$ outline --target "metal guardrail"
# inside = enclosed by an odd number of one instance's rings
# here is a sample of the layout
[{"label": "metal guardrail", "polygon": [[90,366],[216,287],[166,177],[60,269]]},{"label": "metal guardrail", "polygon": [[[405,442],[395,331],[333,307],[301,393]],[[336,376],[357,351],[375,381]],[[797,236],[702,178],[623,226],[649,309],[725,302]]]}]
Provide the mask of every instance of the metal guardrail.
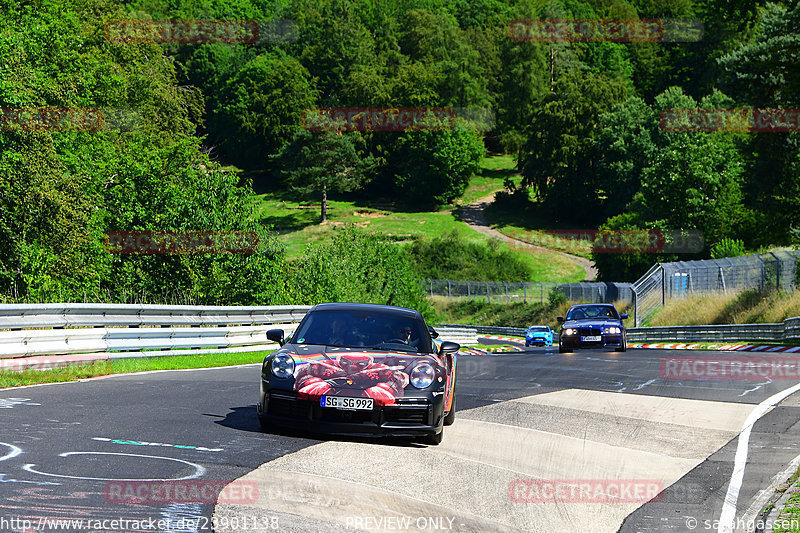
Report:
[{"label": "metal guardrail", "polygon": [[[266,337],[267,330],[278,327],[291,334],[311,306],[264,306],[254,307],[139,305],[117,304],[77,304],[24,304],[0,305],[0,359],[48,355],[92,354],[108,353],[110,358],[135,357],[263,350],[276,345]],[[474,329],[458,326],[439,328],[440,339],[467,345],[477,343],[477,333]]]},{"label": "metal guardrail", "polygon": [[268,345],[275,345],[265,337],[267,330],[277,326],[292,332],[311,306],[255,306],[251,307],[94,304],[70,304],[22,304],[0,305],[0,358],[12,358],[41,355],[60,355],[115,352],[111,357],[128,357],[202,353],[259,350]]},{"label": "metal guardrail", "polygon": [[633,328],[627,329],[628,341],[636,342],[659,341],[667,340],[672,341],[710,341],[731,343],[740,341],[775,342],[800,341],[800,316],[788,319],[781,323],[721,325],[678,326]]},{"label": "metal guardrail", "polygon": [[222,326],[297,323],[312,306],[209,306],[126,304],[62,303],[60,304],[20,304],[0,305],[0,329],[45,328],[170,326]]},{"label": "metal guardrail", "polygon": [[444,328],[456,327],[469,328],[473,329],[479,334],[502,335],[506,335],[524,337],[526,333],[526,329],[522,328],[491,326],[468,325],[468,326],[453,324],[443,324],[434,327],[438,331]]}]

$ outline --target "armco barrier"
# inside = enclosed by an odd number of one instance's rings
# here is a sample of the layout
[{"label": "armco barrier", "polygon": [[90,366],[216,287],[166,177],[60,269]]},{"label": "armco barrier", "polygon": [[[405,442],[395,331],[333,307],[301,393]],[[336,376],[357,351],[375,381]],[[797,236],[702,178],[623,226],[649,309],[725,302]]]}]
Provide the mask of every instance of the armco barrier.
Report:
[{"label": "armco barrier", "polygon": [[781,323],[721,325],[678,326],[631,328],[627,330],[629,342],[674,341],[709,341],[730,343],[740,341],[771,342],[800,342],[800,316],[788,319]]},{"label": "armco barrier", "polygon": [[436,327],[437,331],[446,328],[470,328],[475,330],[479,334],[504,335],[524,337],[527,329],[523,328],[491,326],[467,325],[448,324],[441,324]]},{"label": "armco barrier", "polygon": [[279,327],[291,332],[311,306],[187,306],[71,303],[67,304],[34,304],[0,305],[0,358],[52,355],[111,353],[111,357],[175,355],[174,350],[180,350],[179,354],[260,350],[266,345],[275,345],[265,337],[268,329]]},{"label": "armco barrier", "polygon": [[[110,353],[110,358],[127,357],[138,357],[219,352],[257,351],[274,344],[265,337],[268,329],[281,328],[290,334],[311,306],[273,306],[251,307],[141,305],[115,304],[23,304],[19,305],[0,305],[0,359],[37,356]],[[477,332],[473,329],[460,326],[439,328],[440,339],[467,345],[477,344]]]}]

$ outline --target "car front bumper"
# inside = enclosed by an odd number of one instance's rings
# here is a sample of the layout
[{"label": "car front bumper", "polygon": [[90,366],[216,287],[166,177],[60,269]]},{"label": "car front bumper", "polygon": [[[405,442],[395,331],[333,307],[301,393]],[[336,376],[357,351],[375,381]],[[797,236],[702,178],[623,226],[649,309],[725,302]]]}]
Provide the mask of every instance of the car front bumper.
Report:
[{"label": "car front bumper", "polygon": [[526,345],[552,345],[553,341],[551,339],[540,337],[535,337],[533,338],[526,338]]},{"label": "car front bumper", "polygon": [[619,348],[623,347],[624,337],[618,334],[610,335],[601,335],[601,341],[593,341],[589,342],[580,340],[582,339],[578,336],[562,336],[560,342],[562,346],[569,348],[608,348],[610,347]]},{"label": "car front bumper", "polygon": [[257,411],[261,423],[313,432],[331,434],[367,436],[391,436],[414,437],[433,435],[442,431],[444,408],[444,394],[430,395],[426,398],[405,398],[397,400],[396,405],[384,406],[376,406],[370,411],[360,411],[340,410],[321,406],[319,399],[300,399],[295,392],[268,388],[263,384]]}]

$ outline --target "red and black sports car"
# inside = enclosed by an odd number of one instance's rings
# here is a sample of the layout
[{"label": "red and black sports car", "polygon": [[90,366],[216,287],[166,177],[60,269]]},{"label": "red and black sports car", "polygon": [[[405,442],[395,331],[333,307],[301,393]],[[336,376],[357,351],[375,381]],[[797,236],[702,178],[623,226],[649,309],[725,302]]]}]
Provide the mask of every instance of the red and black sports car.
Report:
[{"label": "red and black sports car", "polygon": [[613,348],[622,352],[626,351],[626,334],[622,320],[628,318],[627,314],[620,315],[614,306],[610,304],[580,304],[571,306],[565,317],[556,317],[562,324],[559,336],[559,353],[568,353],[577,348]]},{"label": "red and black sports car", "polygon": [[426,324],[419,312],[404,308],[363,304],[333,303],[314,306],[305,316],[290,339],[284,342],[284,330],[270,330],[267,337],[282,345],[280,349],[267,356],[263,362],[259,400],[257,408],[259,420],[265,429],[276,425],[329,433],[421,437],[433,445],[441,442],[444,425],[452,424],[455,416],[454,393],[458,343],[433,341],[438,334]]}]

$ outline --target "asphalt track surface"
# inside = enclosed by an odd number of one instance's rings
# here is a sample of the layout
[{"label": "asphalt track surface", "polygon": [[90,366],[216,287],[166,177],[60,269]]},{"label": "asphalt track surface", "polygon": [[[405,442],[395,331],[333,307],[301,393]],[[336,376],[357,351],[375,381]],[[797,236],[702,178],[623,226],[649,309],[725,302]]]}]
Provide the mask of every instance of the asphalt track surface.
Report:
[{"label": "asphalt track surface", "polygon": [[[261,431],[254,415],[260,369],[258,365],[204,370],[155,372],[0,391],[0,494],[0,531],[138,531],[197,532],[215,531],[625,531],[715,531],[733,470],[739,431],[747,417],[761,401],[796,384],[796,380],[662,380],[659,365],[663,357],[691,357],[686,351],[636,350],[620,353],[595,350],[562,355],[552,348],[530,348],[523,352],[459,357],[456,423],[446,429],[442,445],[429,446],[400,439],[356,439]],[[766,413],[753,427],[743,481],[736,505],[737,517],[743,514],[763,488],[800,453],[800,402],[794,394]],[[224,484],[236,479],[258,490],[231,503],[189,502],[182,498],[158,502],[121,501],[114,491],[140,480],[178,480]],[[665,490],[653,501],[602,502],[583,495],[540,502],[527,484],[534,479],[540,488],[569,481],[622,486],[622,480],[656,484]],[[79,527],[60,527],[50,520],[85,520]],[[725,358],[729,353],[692,352]]]}]

